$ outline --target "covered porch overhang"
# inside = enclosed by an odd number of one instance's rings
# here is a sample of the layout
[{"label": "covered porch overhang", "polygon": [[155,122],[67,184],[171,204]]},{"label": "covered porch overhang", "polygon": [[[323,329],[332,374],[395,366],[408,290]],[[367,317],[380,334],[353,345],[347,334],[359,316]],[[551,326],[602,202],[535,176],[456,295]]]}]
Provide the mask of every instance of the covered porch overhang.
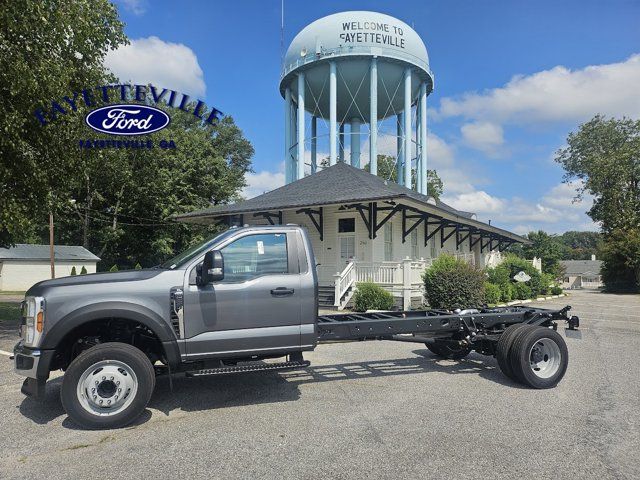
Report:
[{"label": "covered porch overhang", "polygon": [[421,204],[408,198],[380,198],[363,201],[343,202],[301,206],[297,207],[288,206],[280,208],[264,210],[257,209],[242,211],[205,213],[177,219],[182,222],[231,226],[251,225],[258,220],[265,220],[271,225],[283,224],[283,212],[290,211],[306,216],[319,235],[320,241],[324,241],[325,207],[337,207],[339,211],[351,211],[359,215],[367,230],[369,240],[376,239],[382,227],[394,217],[401,216],[402,242],[405,243],[412,232],[423,224],[423,240],[425,247],[434,236],[442,248],[446,241],[455,236],[456,250],[467,241],[470,250],[479,245],[481,253],[496,250],[500,252],[515,243],[530,243],[527,239],[513,233],[479,221],[473,218],[463,217],[429,204]]}]

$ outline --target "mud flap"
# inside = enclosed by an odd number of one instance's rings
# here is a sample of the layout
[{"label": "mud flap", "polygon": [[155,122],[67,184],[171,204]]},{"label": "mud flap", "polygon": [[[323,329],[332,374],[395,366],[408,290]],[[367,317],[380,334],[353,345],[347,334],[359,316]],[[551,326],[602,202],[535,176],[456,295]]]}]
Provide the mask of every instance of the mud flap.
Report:
[{"label": "mud flap", "polygon": [[46,379],[26,378],[23,383],[21,390],[23,394],[39,400],[44,398],[45,394]]}]

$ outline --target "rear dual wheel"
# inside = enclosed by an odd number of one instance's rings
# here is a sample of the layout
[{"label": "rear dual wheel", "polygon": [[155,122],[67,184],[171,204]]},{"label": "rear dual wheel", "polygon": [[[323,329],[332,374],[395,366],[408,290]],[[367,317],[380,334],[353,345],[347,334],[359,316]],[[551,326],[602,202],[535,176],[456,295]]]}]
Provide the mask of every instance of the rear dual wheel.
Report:
[{"label": "rear dual wheel", "polygon": [[496,353],[499,365],[504,374],[513,380],[533,388],[542,389],[555,387],[564,376],[568,365],[568,351],[564,339],[555,331],[550,328],[522,324],[511,326],[505,331],[499,340]]}]

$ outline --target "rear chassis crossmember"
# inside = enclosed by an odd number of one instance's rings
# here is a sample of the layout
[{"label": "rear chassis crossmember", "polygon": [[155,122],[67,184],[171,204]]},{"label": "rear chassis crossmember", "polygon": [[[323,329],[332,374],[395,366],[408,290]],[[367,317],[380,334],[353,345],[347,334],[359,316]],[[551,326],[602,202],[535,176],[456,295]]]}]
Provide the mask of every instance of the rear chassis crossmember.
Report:
[{"label": "rear chassis crossmember", "polygon": [[521,323],[557,329],[556,320],[567,322],[568,330],[575,330],[579,325],[579,317],[568,315],[570,305],[558,310],[513,306],[494,308],[468,309],[457,313],[439,310],[386,312],[325,315],[318,316],[317,327],[318,342],[375,340],[390,340],[422,343],[449,342],[475,349],[480,353],[491,355],[495,353],[495,345],[506,328],[511,325]]}]

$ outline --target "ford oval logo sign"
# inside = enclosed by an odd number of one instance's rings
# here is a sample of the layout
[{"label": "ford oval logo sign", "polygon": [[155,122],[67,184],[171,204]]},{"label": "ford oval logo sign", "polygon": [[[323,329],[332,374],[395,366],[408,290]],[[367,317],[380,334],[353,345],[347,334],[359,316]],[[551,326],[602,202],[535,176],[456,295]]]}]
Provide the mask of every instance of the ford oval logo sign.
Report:
[{"label": "ford oval logo sign", "polygon": [[170,122],[170,117],[163,111],[159,109],[145,105],[127,104],[105,106],[92,111],[85,118],[87,124],[93,129],[99,132],[115,135],[139,135],[152,133],[160,130],[166,127]]}]

